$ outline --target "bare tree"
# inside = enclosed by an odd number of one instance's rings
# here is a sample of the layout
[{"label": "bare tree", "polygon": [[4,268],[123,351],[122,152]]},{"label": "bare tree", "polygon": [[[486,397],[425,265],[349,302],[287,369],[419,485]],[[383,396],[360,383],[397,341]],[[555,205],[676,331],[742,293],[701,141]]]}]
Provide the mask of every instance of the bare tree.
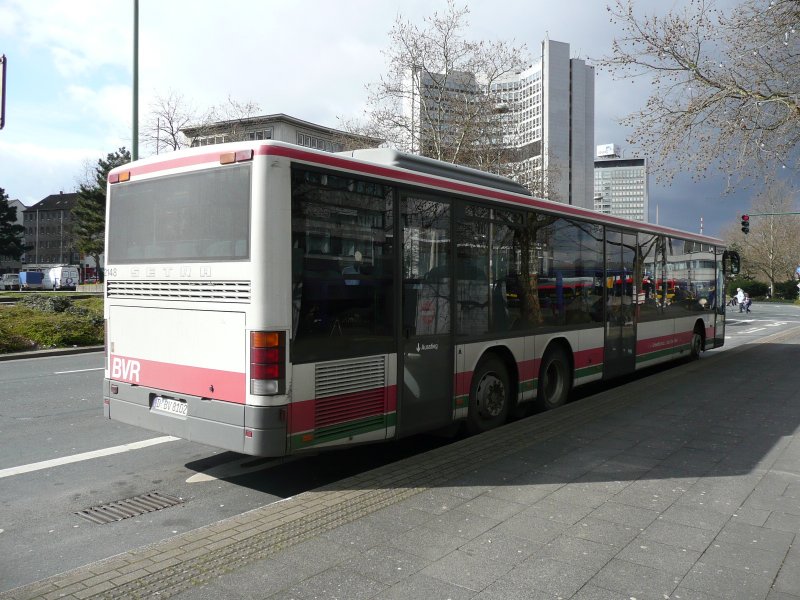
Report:
[{"label": "bare tree", "polygon": [[[436,12],[420,27],[399,16],[389,33],[389,48],[384,52],[388,63],[387,73],[379,82],[368,87],[366,123],[356,128],[357,132],[386,140],[389,145],[403,151],[418,153],[425,156],[495,172],[510,160],[502,144],[503,139],[501,107],[491,93],[492,84],[525,66],[527,54],[524,45],[517,47],[505,42],[469,41],[464,36],[469,9],[456,7],[454,0],[450,0],[443,15]],[[353,123],[343,125],[353,131]]]},{"label": "bare tree", "polygon": [[151,105],[147,124],[142,134],[143,141],[150,147],[154,149],[156,154],[166,151],[173,151],[189,145],[188,139],[183,135],[182,130],[194,122],[198,121],[197,111],[186,101],[182,95],[174,91],[170,90],[166,96],[157,96]]},{"label": "bare tree", "polygon": [[240,141],[246,138],[246,127],[249,120],[257,116],[260,111],[260,106],[256,103],[252,101],[246,101],[242,102],[235,100],[229,96],[225,102],[213,107],[208,116],[208,122],[213,123],[225,122],[227,128],[226,137],[226,141]]},{"label": "bare tree", "polygon": [[800,255],[800,215],[788,215],[784,213],[795,212],[793,199],[794,193],[784,182],[773,182],[752,200],[750,212],[756,214],[750,221],[750,234],[745,234],[740,231],[738,219],[736,225],[729,228],[725,233],[725,239],[740,252],[742,259],[742,269],[744,273],[767,281],[773,290],[775,283],[786,281],[793,277]]},{"label": "bare tree", "polygon": [[612,43],[613,55],[596,62],[622,78],[651,78],[653,91],[642,109],[626,117],[622,122],[635,128],[630,142],[642,146],[651,157],[651,165],[660,169],[660,177],[670,177],[680,170],[693,170],[696,177],[702,177],[709,168],[719,167],[727,174],[729,189],[750,175],[772,173],[776,166],[795,168],[798,164],[797,146],[800,139],[800,52],[797,29],[800,24],[800,2],[796,0],[742,0],[738,6],[726,12],[717,8],[714,0],[692,0],[661,16],[640,15],[635,10],[635,0],[616,0],[608,9],[613,22],[621,26],[624,33]]},{"label": "bare tree", "polygon": [[240,141],[246,139],[249,125],[257,118],[261,107],[253,101],[246,101],[242,102],[235,100],[229,96],[226,101],[209,109],[194,125],[186,125],[180,129],[186,137],[189,146],[195,145],[202,140],[212,137],[217,138],[212,143],[223,141],[227,142]]},{"label": "bare tree", "polygon": [[341,151],[350,151],[359,149],[380,147],[385,141],[375,129],[357,119],[347,119],[339,118],[340,130],[333,130],[332,135],[332,143]]}]

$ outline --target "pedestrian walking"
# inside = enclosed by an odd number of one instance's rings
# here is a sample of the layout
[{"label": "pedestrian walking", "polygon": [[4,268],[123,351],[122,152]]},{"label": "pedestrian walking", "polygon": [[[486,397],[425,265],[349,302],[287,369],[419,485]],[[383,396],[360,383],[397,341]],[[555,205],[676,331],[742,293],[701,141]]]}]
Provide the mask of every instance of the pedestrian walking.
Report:
[{"label": "pedestrian walking", "polygon": [[737,303],[739,306],[739,313],[743,312],[743,305],[745,297],[745,294],[742,288],[737,288],[737,292],[736,297]]},{"label": "pedestrian walking", "polygon": [[750,298],[749,294],[745,293],[744,298],[743,304],[746,310],[746,314],[751,312],[750,308],[752,303],[752,299]]}]

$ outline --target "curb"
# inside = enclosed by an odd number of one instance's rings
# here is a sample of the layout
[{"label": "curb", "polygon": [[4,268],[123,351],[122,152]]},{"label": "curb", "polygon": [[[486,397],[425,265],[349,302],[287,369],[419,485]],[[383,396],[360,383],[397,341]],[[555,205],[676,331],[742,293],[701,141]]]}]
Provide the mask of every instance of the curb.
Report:
[{"label": "curb", "polygon": [[0,362],[20,359],[41,358],[56,356],[79,354],[97,352],[103,352],[104,346],[88,346],[86,347],[56,348],[0,354]]}]

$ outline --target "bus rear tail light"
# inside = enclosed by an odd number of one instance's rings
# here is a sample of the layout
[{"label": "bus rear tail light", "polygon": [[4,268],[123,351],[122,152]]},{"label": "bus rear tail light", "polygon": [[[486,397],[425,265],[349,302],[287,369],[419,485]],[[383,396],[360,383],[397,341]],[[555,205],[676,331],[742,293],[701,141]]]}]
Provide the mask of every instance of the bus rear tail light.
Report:
[{"label": "bus rear tail light", "polygon": [[250,335],[250,390],[252,395],[275,395],[285,393],[286,369],[285,332],[274,332],[252,331]]},{"label": "bus rear tail light", "polygon": [[252,160],[254,154],[252,149],[246,149],[233,152],[221,153],[219,156],[219,160],[220,164],[230,164]]},{"label": "bus rear tail light", "polygon": [[130,179],[130,171],[121,171],[123,172],[113,173],[108,176],[108,182],[112,184],[129,181]]}]

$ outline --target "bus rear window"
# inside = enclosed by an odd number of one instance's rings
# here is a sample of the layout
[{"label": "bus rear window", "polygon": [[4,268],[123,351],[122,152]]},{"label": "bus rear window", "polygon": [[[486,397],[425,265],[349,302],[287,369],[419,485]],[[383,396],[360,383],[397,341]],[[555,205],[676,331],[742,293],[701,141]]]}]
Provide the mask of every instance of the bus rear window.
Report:
[{"label": "bus rear window", "polygon": [[115,264],[245,260],[249,258],[249,230],[251,165],[243,164],[111,186],[108,222],[108,262]]}]

